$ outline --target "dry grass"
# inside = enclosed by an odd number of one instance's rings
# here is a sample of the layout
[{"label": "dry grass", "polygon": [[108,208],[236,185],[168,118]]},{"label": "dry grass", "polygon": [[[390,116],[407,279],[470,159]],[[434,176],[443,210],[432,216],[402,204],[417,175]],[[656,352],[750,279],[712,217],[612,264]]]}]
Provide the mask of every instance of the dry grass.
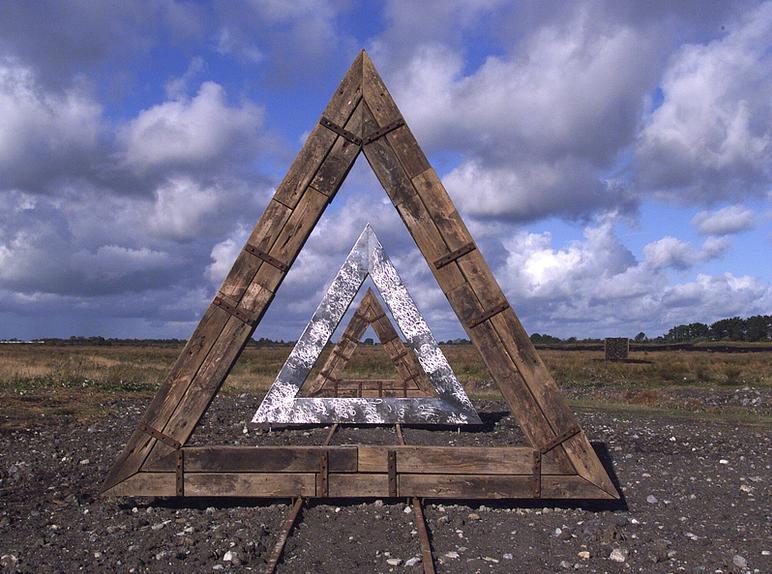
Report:
[{"label": "dry grass", "polygon": [[[89,417],[103,411],[107,401],[116,396],[130,395],[151,397],[176,359],[181,348],[159,347],[55,347],[32,345],[1,345],[0,350],[0,398],[3,402],[2,426],[22,424],[25,419],[38,419],[46,413],[71,413],[75,417]],[[769,388],[772,369],[772,352],[746,354],[681,352],[675,351],[633,353],[629,362],[605,363],[601,352],[542,350],[540,354],[561,387],[602,388],[618,390],[613,400],[636,406],[662,406],[667,390],[676,387],[718,388],[727,385],[748,385]],[[225,393],[259,392],[268,389],[292,347],[246,348],[222,389]],[[443,348],[456,374],[472,396],[479,398],[497,398],[498,394],[476,349],[470,345],[452,345]],[[391,378],[394,372],[387,355],[378,345],[368,346],[362,345],[350,362],[345,374],[353,378]]]}]

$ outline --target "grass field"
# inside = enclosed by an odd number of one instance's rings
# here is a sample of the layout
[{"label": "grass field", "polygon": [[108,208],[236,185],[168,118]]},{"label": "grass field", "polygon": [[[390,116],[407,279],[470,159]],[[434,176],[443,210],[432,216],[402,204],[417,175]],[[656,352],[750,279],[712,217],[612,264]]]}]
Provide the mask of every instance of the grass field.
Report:
[{"label": "grass field", "polygon": [[[770,422],[769,396],[772,391],[772,352],[754,353],[717,353],[666,351],[632,353],[629,362],[604,362],[602,352],[584,351],[541,350],[540,355],[575,407],[657,409],[687,416],[703,414],[750,422]],[[1,345],[0,350],[0,398],[4,404],[0,425],[7,428],[45,423],[46,414],[69,415],[81,420],[108,409],[110,397],[130,395],[151,397],[178,355],[180,347],[88,347],[28,345]],[[290,350],[290,346],[246,348],[225,384],[223,393],[261,393],[269,387]],[[456,374],[474,399],[495,399],[500,396],[475,348],[470,345],[450,345],[443,348]],[[353,378],[391,378],[394,370],[381,346],[359,346],[345,373]],[[746,387],[751,387],[753,392],[749,396]]]}]

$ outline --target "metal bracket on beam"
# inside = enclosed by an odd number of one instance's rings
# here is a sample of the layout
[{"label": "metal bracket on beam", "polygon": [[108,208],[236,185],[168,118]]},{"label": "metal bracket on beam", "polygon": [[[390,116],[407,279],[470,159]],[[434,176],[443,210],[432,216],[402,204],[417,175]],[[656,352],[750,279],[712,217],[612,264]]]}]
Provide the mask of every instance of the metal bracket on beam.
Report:
[{"label": "metal bracket on beam", "polygon": [[450,252],[444,256],[436,260],[434,263],[435,268],[439,269],[476,249],[475,243],[470,242]]},{"label": "metal bracket on beam", "polygon": [[369,144],[406,124],[403,120],[398,120],[376,130],[364,138],[363,143],[365,145]]},{"label": "metal bracket on beam", "polygon": [[319,481],[319,491],[316,496],[323,497],[327,497],[329,494],[329,461],[328,452],[326,449],[320,456]]},{"label": "metal bracket on beam", "polygon": [[177,450],[176,467],[176,492],[177,496],[184,496],[184,449],[181,448]]},{"label": "metal bracket on beam", "polygon": [[509,308],[509,304],[507,302],[503,302],[498,304],[490,309],[473,318],[467,323],[467,327],[470,329],[475,327],[487,320],[491,318],[501,312]]},{"label": "metal bracket on beam", "polygon": [[541,454],[545,454],[582,431],[578,426],[575,426],[559,435],[554,438],[540,449]]},{"label": "metal bracket on beam", "polygon": [[396,451],[392,450],[389,450],[387,455],[388,467],[388,475],[389,497],[397,497],[398,493],[397,482],[397,470]]},{"label": "metal bracket on beam", "polygon": [[341,337],[343,339],[345,339],[350,342],[356,344],[354,345],[359,345],[360,343],[359,339],[352,336],[346,333],[343,333]]},{"label": "metal bracket on beam", "polygon": [[533,498],[540,498],[541,496],[542,485],[541,484],[541,452],[538,450],[534,450],[533,453],[532,469],[533,487]]},{"label": "metal bracket on beam", "polygon": [[330,130],[357,146],[362,146],[362,139],[344,128],[336,124],[327,118],[322,116],[319,123],[324,127]]},{"label": "metal bracket on beam", "polygon": [[256,323],[257,319],[253,313],[240,308],[236,305],[227,301],[225,297],[217,294],[212,303],[241,321],[246,324],[253,325]]},{"label": "metal bracket on beam", "polygon": [[154,438],[170,446],[175,449],[180,449],[182,445],[180,442],[149,425],[143,422],[139,424],[139,429],[148,434]]},{"label": "metal bracket on beam", "polygon": [[283,272],[287,271],[289,267],[285,263],[250,244],[247,244],[244,248],[245,251]]}]

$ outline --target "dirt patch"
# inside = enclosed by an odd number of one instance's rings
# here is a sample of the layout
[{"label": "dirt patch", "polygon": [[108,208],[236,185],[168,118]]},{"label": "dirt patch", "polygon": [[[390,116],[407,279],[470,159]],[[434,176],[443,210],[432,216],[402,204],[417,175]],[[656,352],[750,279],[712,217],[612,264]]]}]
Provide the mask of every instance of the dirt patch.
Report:
[{"label": "dirt patch", "polygon": [[[426,513],[439,572],[557,572],[565,569],[592,572],[748,572],[772,572],[769,513],[770,427],[669,419],[642,414],[584,411],[578,415],[591,440],[605,443],[627,500],[628,509],[597,505],[426,503]],[[32,572],[157,572],[260,571],[289,509],[286,501],[264,503],[246,500],[103,499],[96,496],[99,484],[148,403],[146,399],[117,399],[104,403],[105,413],[85,423],[66,415],[53,416],[45,426],[0,433],[0,560],[7,571]],[[312,502],[303,510],[298,527],[289,540],[279,572],[421,572],[420,563],[405,568],[405,564],[421,556],[412,513],[399,501]],[[254,430],[246,423],[259,402],[255,396],[218,396],[194,438],[196,443],[265,444],[322,444],[327,428]],[[509,444],[519,441],[520,431],[499,402],[478,403],[487,425],[476,433],[405,428],[406,441],[416,444]],[[392,428],[342,429],[333,442],[396,442]]]}]

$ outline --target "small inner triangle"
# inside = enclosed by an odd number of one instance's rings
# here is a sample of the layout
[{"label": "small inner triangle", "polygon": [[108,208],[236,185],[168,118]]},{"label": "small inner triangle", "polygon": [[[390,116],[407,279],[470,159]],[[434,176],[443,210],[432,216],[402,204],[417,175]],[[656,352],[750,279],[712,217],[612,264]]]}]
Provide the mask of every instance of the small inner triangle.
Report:
[{"label": "small inner triangle", "polygon": [[[254,416],[252,423],[268,424],[351,423],[388,424],[401,423],[426,424],[480,424],[479,417],[377,237],[368,223],[347,257]],[[416,364],[425,373],[434,396],[410,397],[297,397],[322,352],[368,276],[392,314],[407,342],[405,347],[372,290],[366,293],[342,338],[344,342],[338,352],[332,352],[313,384],[314,390],[340,379],[335,367],[342,369],[359,343],[359,338],[368,325],[372,326],[383,344],[391,346],[389,351],[396,368],[404,377],[414,380],[413,374]],[[413,353],[415,360],[404,358],[403,349]]]},{"label": "small inner triangle", "polygon": [[[338,341],[332,348],[318,373],[308,385],[307,396],[332,397],[401,397],[430,396],[434,391],[415,357],[402,340],[372,289],[368,288]],[[356,373],[350,374],[353,358],[366,353]],[[382,369],[382,363],[390,363],[389,376]],[[370,376],[374,366],[379,367],[374,376]],[[363,338],[372,332],[373,338]]]}]

